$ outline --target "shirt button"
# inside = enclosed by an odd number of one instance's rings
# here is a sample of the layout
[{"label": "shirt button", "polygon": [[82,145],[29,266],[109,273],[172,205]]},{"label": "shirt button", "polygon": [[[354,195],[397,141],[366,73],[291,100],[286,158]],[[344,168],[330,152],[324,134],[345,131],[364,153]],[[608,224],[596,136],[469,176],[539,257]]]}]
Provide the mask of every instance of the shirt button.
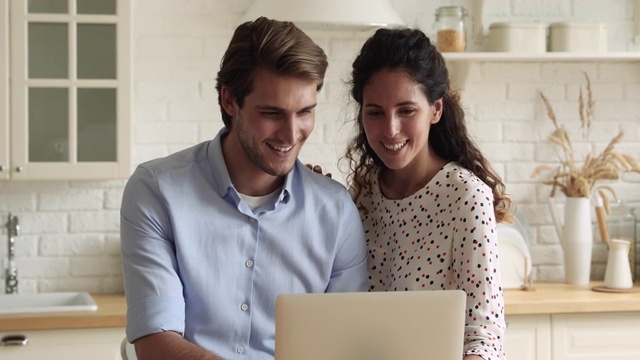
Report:
[{"label": "shirt button", "polygon": [[256,220],[254,218],[250,217],[249,220],[251,223],[255,222]]},{"label": "shirt button", "polygon": [[243,346],[239,346],[237,349],[237,353],[242,354],[245,352],[245,348]]},{"label": "shirt button", "polygon": [[251,260],[247,260],[245,263],[245,264],[247,268],[251,268],[253,265],[253,261]]},{"label": "shirt button", "polygon": [[242,304],[240,308],[241,308],[242,311],[247,311],[249,307],[247,304]]}]

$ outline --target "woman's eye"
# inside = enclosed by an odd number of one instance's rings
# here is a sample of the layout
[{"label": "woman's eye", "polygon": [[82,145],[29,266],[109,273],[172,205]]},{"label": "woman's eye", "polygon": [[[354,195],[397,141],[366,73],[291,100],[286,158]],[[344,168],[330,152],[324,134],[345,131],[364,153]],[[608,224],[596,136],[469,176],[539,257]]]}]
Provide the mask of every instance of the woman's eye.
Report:
[{"label": "woman's eye", "polygon": [[414,115],[415,111],[414,109],[402,109],[404,110],[400,110],[400,114],[406,116]]},{"label": "woman's eye", "polygon": [[376,117],[381,115],[383,113],[379,111],[369,111],[371,112],[367,112],[366,115],[370,117]]}]

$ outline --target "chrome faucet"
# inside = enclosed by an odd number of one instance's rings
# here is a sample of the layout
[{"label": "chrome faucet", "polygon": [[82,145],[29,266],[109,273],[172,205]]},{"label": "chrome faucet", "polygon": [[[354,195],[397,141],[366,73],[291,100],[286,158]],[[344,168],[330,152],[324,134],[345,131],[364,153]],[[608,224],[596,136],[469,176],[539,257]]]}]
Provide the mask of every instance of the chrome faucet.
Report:
[{"label": "chrome faucet", "polygon": [[7,222],[5,226],[6,226],[8,233],[8,265],[5,271],[5,294],[13,294],[18,292],[18,271],[15,262],[15,238],[19,235],[20,229],[18,218],[17,216],[13,216],[9,213]]}]

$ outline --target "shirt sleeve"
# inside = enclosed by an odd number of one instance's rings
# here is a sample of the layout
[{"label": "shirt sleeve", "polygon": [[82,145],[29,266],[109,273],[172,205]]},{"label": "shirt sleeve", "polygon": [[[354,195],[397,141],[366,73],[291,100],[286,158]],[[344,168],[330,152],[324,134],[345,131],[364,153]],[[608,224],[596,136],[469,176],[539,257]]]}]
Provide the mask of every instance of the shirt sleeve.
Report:
[{"label": "shirt sleeve", "polygon": [[326,292],[353,292],[366,291],[367,287],[367,252],[362,222],[358,211],[347,191],[343,191],[344,213],[339,217],[340,221],[338,235],[338,247],[330,281],[328,286]]},{"label": "shirt sleeve", "polygon": [[493,360],[504,359],[503,344],[505,327],[504,308],[504,301],[499,272],[497,237],[495,217],[493,209],[493,197],[490,189],[483,184],[479,191],[474,191],[464,204],[460,211],[453,262],[455,266],[457,286],[467,294],[464,342],[464,355],[474,354],[482,357],[486,360]]},{"label": "shirt sleeve", "polygon": [[182,285],[178,274],[172,230],[165,202],[159,190],[157,179],[152,172],[143,167],[138,167],[125,186],[121,211],[121,244],[125,293],[128,307],[127,312],[127,337],[130,343],[143,336],[164,331],[184,332],[185,324],[185,309]]}]

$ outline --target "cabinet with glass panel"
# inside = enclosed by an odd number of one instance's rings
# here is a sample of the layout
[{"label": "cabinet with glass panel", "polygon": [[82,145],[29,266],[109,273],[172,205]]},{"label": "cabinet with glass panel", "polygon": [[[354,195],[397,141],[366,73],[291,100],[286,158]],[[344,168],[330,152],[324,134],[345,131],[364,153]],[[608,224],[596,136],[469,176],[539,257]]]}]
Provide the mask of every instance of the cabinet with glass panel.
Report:
[{"label": "cabinet with glass panel", "polygon": [[130,118],[130,3],[126,0],[2,0],[0,12],[0,141],[0,179],[102,179],[125,178],[130,172],[131,125]]}]

